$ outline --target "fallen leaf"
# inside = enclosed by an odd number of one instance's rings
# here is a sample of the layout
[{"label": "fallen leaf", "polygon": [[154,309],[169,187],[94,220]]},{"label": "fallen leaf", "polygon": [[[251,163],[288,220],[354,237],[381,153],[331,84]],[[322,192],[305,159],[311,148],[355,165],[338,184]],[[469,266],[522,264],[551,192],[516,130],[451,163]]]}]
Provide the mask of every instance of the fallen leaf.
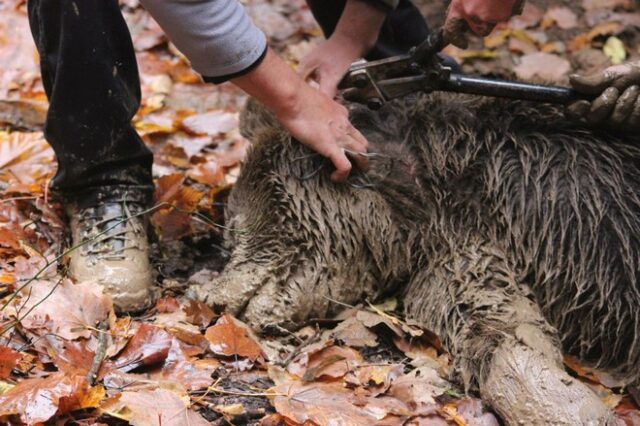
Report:
[{"label": "fallen leaf", "polygon": [[578,23],[578,19],[576,15],[572,10],[565,6],[555,6],[549,8],[544,15],[541,24],[542,29],[546,29],[555,24],[560,28],[565,30],[575,28]]},{"label": "fallen leaf", "polygon": [[216,316],[216,315],[212,309],[209,306],[202,302],[191,299],[187,301],[187,303],[183,309],[186,315],[186,318],[190,323],[200,327],[207,327]]},{"label": "fallen leaf", "polygon": [[571,69],[569,61],[557,55],[553,54],[539,52],[522,56],[521,63],[514,68],[514,70],[518,78],[527,81],[559,82],[568,74]]},{"label": "fallen leaf", "polygon": [[180,308],[180,304],[176,298],[172,297],[162,297],[156,301],[156,305],[155,306],[156,310],[160,313],[170,313],[178,311]]},{"label": "fallen leaf", "polygon": [[378,345],[378,339],[375,333],[370,330],[360,321],[356,317],[351,317],[341,322],[330,334],[333,339],[341,342],[348,346],[357,348],[366,347],[374,347]]},{"label": "fallen leaf", "polygon": [[541,19],[542,19],[543,13],[541,9],[530,2],[526,2],[523,10],[522,14],[512,17],[507,24],[508,28],[517,29],[524,29],[533,27],[537,26]]},{"label": "fallen leaf", "polygon": [[47,353],[56,367],[60,370],[69,374],[86,375],[91,368],[95,353],[87,348],[87,340],[69,341],[51,335],[47,335],[43,338],[46,341]]},{"label": "fallen leaf", "polygon": [[434,397],[442,394],[448,389],[450,385],[438,375],[435,369],[428,367],[421,367],[415,369],[408,373],[399,377],[393,381],[389,389],[388,394],[397,398],[409,406],[416,407],[423,405],[430,405],[435,404]]},{"label": "fallen leaf", "polygon": [[260,346],[251,334],[246,327],[239,325],[237,321],[229,315],[225,314],[219,318],[216,324],[210,327],[206,330],[205,337],[210,343],[210,349],[215,354],[225,356],[238,356],[247,358],[252,361],[254,361],[263,356],[263,352]]},{"label": "fallen leaf", "polygon": [[498,426],[500,424],[494,414],[493,414],[487,410],[481,400],[474,398],[464,398],[455,402],[457,414],[464,419],[467,425],[480,426]]},{"label": "fallen leaf", "polygon": [[289,365],[287,369],[289,373],[297,376],[308,382],[324,377],[337,378],[343,377],[347,373],[355,368],[363,362],[362,355],[353,349],[339,346],[330,346],[321,350],[312,352],[304,352],[297,356]]},{"label": "fallen leaf", "polygon": [[168,356],[172,342],[172,336],[163,329],[144,323],[140,325],[137,332],[124,348],[122,352],[113,360],[104,363],[103,368],[104,372],[115,369],[125,372],[131,371],[139,367],[153,365],[164,361]]},{"label": "fallen leaf", "polygon": [[609,59],[613,65],[617,65],[622,63],[626,59],[627,55],[624,44],[619,38],[613,36],[608,38],[603,47],[603,51]]},{"label": "fallen leaf", "polygon": [[[373,398],[358,401],[359,406],[355,404],[355,398],[351,391],[338,383],[325,383],[319,382],[307,384],[295,381],[277,386],[271,389],[273,396],[269,396],[273,405],[278,413],[299,424],[370,426],[385,418],[392,411],[398,411],[397,399],[385,406],[386,400],[377,401]],[[410,412],[406,407],[400,406],[405,409],[403,414]],[[367,402],[372,405],[367,407]]]},{"label": "fallen leaf", "polygon": [[623,380],[618,379],[605,371],[603,371],[583,365],[578,359],[572,356],[566,355],[564,357],[564,364],[579,376],[592,382],[601,384],[608,388],[620,388],[625,386],[628,384]]},{"label": "fallen leaf", "polygon": [[4,346],[0,346],[0,379],[5,379],[9,377],[12,371],[17,365],[21,357],[20,353],[8,347]]},{"label": "fallen leaf", "polygon": [[186,118],[182,121],[182,127],[189,132],[198,135],[202,135],[217,136],[221,134],[227,133],[238,127],[238,114],[219,110],[217,111],[212,111],[202,114],[193,115]]},{"label": "fallen leaf", "polygon": [[618,34],[621,28],[621,24],[617,22],[607,22],[596,26],[586,33],[580,34],[568,42],[567,46],[569,50],[573,52],[590,47],[593,40],[598,37],[607,36],[614,34]]},{"label": "fallen leaf", "polygon": [[213,382],[212,376],[216,369],[220,366],[220,362],[214,359],[199,360],[188,356],[183,349],[179,339],[173,338],[168,355],[161,367],[148,373],[150,378],[160,380],[168,380],[175,381],[183,385],[186,390],[191,391],[204,389],[210,386]]},{"label": "fallen leaf", "polygon": [[223,182],[225,174],[223,168],[218,163],[216,158],[209,158],[206,162],[190,168],[187,174],[188,177],[200,183],[214,188]]},{"label": "fallen leaf", "polygon": [[91,282],[85,282],[74,284],[68,279],[62,279],[62,281],[35,281],[21,291],[22,298],[13,304],[16,317],[21,318],[21,325],[37,334],[54,333],[67,340],[73,340],[80,337],[89,338],[93,333],[92,329],[101,321],[107,318],[113,310],[112,302],[109,296],[103,293],[103,288],[99,284]]},{"label": "fallen leaf", "polygon": [[196,412],[189,408],[186,399],[171,391],[162,389],[142,390],[135,392],[126,391],[119,395],[106,401],[101,407],[102,412],[117,418],[127,421],[134,426],[207,426],[211,424]]},{"label": "fallen leaf", "polygon": [[190,214],[195,210],[204,194],[184,185],[185,176],[182,174],[171,174],[157,179],[155,197],[157,203],[167,203],[173,206],[162,209],[154,213],[151,218],[152,223],[162,238],[170,240],[177,239],[189,234],[191,227],[191,218]]},{"label": "fallen leaf", "polygon": [[598,9],[614,9],[618,8],[631,9],[634,7],[633,0],[582,0],[582,7],[587,11]]},{"label": "fallen leaf", "polygon": [[404,364],[387,364],[385,365],[364,365],[358,366],[347,374],[345,378],[345,383],[354,386],[359,386],[365,388],[374,387],[379,388],[373,396],[386,392],[392,382],[404,373]]},{"label": "fallen leaf", "polygon": [[0,417],[12,415],[19,415],[21,420],[28,425],[44,422],[56,415],[64,414],[81,407],[81,403],[90,390],[85,376],[70,376],[59,372],[53,374],[46,378],[30,379],[25,379],[0,397]]}]

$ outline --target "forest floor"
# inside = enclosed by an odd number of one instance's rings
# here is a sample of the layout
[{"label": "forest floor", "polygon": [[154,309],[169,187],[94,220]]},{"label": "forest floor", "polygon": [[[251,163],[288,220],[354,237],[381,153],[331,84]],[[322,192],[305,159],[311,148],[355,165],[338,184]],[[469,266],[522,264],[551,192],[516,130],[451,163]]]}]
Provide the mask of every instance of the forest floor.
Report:
[{"label": "forest floor", "polygon": [[[154,307],[137,316],[115,316],[110,300],[94,282],[73,283],[64,275],[69,238],[60,201],[46,189],[56,170],[54,155],[42,137],[47,104],[39,75],[37,55],[28,29],[25,0],[0,1],[0,163],[0,422],[39,424],[223,425],[334,424],[357,425],[497,425],[499,420],[473,395],[468,395],[445,380],[452,362],[435,335],[397,316],[395,299],[354,307],[335,319],[319,319],[295,333],[283,336],[257,336],[234,318],[182,297],[188,281],[205,281],[222,269],[227,255],[222,243],[224,201],[240,171],[240,164],[250,144],[238,134],[238,116],[246,96],[230,85],[204,85],[136,0],[120,1],[134,40],[141,76],[143,103],[133,123],[155,156],[156,206],[150,221],[154,229],[153,258],[157,283],[163,294]],[[467,73],[565,83],[570,72],[588,73],[618,62],[639,58],[640,16],[634,0],[531,0],[522,17],[515,17],[484,40],[476,39],[466,52],[451,47],[445,51],[458,60]],[[303,0],[249,0],[242,2],[282,56],[294,66],[322,37]],[[640,425],[640,413],[626,389],[613,377],[566,356],[567,369],[594,389],[626,425]],[[439,26],[445,14],[442,2],[417,2],[432,26]]]}]

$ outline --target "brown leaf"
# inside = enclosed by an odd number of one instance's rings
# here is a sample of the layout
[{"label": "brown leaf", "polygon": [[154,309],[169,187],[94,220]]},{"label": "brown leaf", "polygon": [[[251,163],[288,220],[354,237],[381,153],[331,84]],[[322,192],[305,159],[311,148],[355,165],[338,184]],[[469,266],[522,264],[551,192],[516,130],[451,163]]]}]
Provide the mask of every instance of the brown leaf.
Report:
[{"label": "brown leaf", "polygon": [[618,34],[622,26],[617,22],[607,22],[596,26],[586,33],[581,34],[568,42],[567,46],[570,51],[573,52],[590,47],[593,40],[598,37]]},{"label": "brown leaf", "polygon": [[107,318],[113,309],[112,301],[109,296],[103,293],[102,286],[91,282],[85,282],[74,284],[67,278],[60,281],[36,281],[21,291],[22,299],[15,302],[16,316],[24,317],[21,322],[23,327],[37,334],[54,333],[67,340],[73,340],[81,337],[88,338],[92,336],[92,329],[101,321]]},{"label": "brown leaf", "polygon": [[5,379],[9,377],[14,367],[16,367],[21,358],[21,354],[18,352],[8,347],[4,346],[0,346],[0,379]]},{"label": "brown leaf", "polygon": [[186,315],[186,318],[190,323],[200,327],[207,327],[215,317],[216,315],[210,307],[202,302],[190,299],[187,302],[183,309]]},{"label": "brown leaf", "polygon": [[86,375],[89,371],[92,365],[95,353],[87,348],[87,340],[72,341],[68,341],[48,335],[45,338],[47,342],[47,352],[56,367],[60,370],[69,374]]},{"label": "brown leaf", "polygon": [[572,10],[565,6],[555,6],[548,9],[543,18],[541,25],[542,29],[547,29],[555,24],[562,29],[571,29],[576,27],[578,23],[578,19],[576,14]]},{"label": "brown leaf", "polygon": [[530,2],[530,1],[525,3],[525,6],[522,14],[512,17],[508,23],[508,27],[514,29],[524,29],[533,27],[538,25],[538,24],[542,18],[543,14],[542,10]]},{"label": "brown leaf", "polygon": [[331,333],[332,338],[343,343],[347,346],[358,348],[365,347],[374,347],[378,345],[377,335],[371,331],[360,321],[356,317],[351,317],[341,322]]},{"label": "brown leaf", "polygon": [[486,409],[481,400],[473,398],[464,398],[455,402],[458,415],[463,418],[468,425],[481,426],[499,426],[499,422],[493,414]]},{"label": "brown leaf", "polygon": [[634,5],[633,0],[582,0],[582,6],[586,11],[590,11],[596,9],[613,9],[620,8],[629,9],[633,9]]},{"label": "brown leaf", "polygon": [[189,132],[200,135],[218,136],[216,135],[227,133],[238,127],[238,118],[236,113],[232,113],[220,110],[191,116],[185,118],[182,122],[182,127]]},{"label": "brown leaf", "polygon": [[214,188],[224,181],[224,171],[215,158],[209,158],[207,161],[194,167],[191,167],[187,173],[188,177],[200,183]]},{"label": "brown leaf", "polygon": [[363,398],[357,399],[352,392],[340,383],[330,383],[316,382],[308,384],[294,381],[271,388],[275,396],[271,397],[272,403],[278,413],[299,424],[337,425],[364,426],[375,425],[389,414],[407,415],[410,410],[396,399],[370,398]]},{"label": "brown leaf", "polygon": [[628,385],[625,381],[616,378],[605,371],[600,370],[583,365],[577,358],[569,355],[564,355],[564,365],[573,371],[582,378],[597,383],[601,384],[609,388],[619,388]]},{"label": "brown leaf", "polygon": [[440,378],[435,369],[428,367],[419,367],[393,381],[389,390],[388,394],[397,398],[409,406],[416,407],[423,405],[428,405],[435,404],[434,397],[442,394],[448,389],[449,385],[447,382]]},{"label": "brown leaf", "polygon": [[191,218],[190,213],[194,211],[198,205],[204,194],[197,191],[184,185],[185,176],[182,174],[172,174],[161,177],[157,182],[156,187],[155,198],[158,203],[168,203],[176,208],[170,208],[162,209],[153,214],[151,220],[153,224],[163,239],[177,239],[189,234]]},{"label": "brown leaf", "polygon": [[525,55],[521,59],[521,63],[513,69],[519,79],[530,81],[533,80],[547,82],[559,82],[568,74],[571,69],[570,63],[565,59],[559,56],[552,54],[539,52]]},{"label": "brown leaf", "polygon": [[206,388],[213,383],[212,375],[220,365],[218,361],[214,359],[199,360],[188,356],[185,352],[182,345],[178,339],[173,338],[169,353],[162,367],[156,370],[150,372],[150,377],[159,380],[169,380],[177,382],[183,385],[186,390],[193,391]]},{"label": "brown leaf", "polygon": [[335,346],[330,346],[312,353],[304,352],[298,356],[291,362],[287,368],[288,372],[302,378],[305,381],[309,382],[323,377],[338,378],[342,377],[362,363],[363,359],[360,353],[350,348]]},{"label": "brown leaf", "polygon": [[101,407],[102,412],[127,421],[134,426],[207,426],[211,424],[196,412],[188,408],[186,401],[180,395],[165,389],[157,389],[155,390],[142,390],[135,392],[126,391],[114,398],[107,400]]},{"label": "brown leaf", "polygon": [[162,329],[145,323],[143,323],[135,334],[115,360],[105,363],[104,370],[108,371],[113,369],[117,369],[124,372],[128,372],[142,366],[147,366],[159,363],[165,361],[169,353],[172,341],[172,337],[169,333]]},{"label": "brown leaf", "polygon": [[238,324],[237,320],[227,314],[221,316],[217,323],[206,330],[205,337],[210,343],[210,348],[212,352],[218,355],[229,356],[239,356],[247,358],[252,361],[254,361],[263,356],[263,352],[260,346],[257,342],[251,335],[246,327]]},{"label": "brown leaf", "polygon": [[81,403],[90,390],[85,377],[76,375],[69,376],[61,372],[53,374],[46,378],[28,379],[22,381],[0,397],[0,417],[11,415],[19,415],[22,421],[30,425],[47,421],[55,415],[61,415],[81,407]]},{"label": "brown leaf", "polygon": [[163,297],[158,299],[155,306],[156,310],[160,313],[170,313],[178,311],[180,308],[180,304],[176,298],[172,297]]},{"label": "brown leaf", "polygon": [[380,393],[386,392],[393,381],[404,373],[404,364],[388,364],[386,365],[365,365],[359,366],[354,370],[350,371],[345,378],[345,382],[353,386],[359,386],[365,388],[373,387],[378,389],[374,396]]}]

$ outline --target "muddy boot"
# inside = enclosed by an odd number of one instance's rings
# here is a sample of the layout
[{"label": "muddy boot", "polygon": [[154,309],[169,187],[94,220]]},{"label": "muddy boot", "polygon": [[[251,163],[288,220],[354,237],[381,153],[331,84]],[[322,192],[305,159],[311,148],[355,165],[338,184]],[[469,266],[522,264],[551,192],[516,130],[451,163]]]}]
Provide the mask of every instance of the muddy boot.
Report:
[{"label": "muddy boot", "polygon": [[70,275],[78,281],[95,281],[102,285],[104,289],[112,298],[117,312],[134,312],[146,309],[153,303],[154,296],[152,275],[149,259],[149,247],[147,237],[147,219],[139,215],[143,208],[135,204],[119,202],[106,202],[99,206],[82,209],[73,206],[68,209],[74,249],[70,254]]}]

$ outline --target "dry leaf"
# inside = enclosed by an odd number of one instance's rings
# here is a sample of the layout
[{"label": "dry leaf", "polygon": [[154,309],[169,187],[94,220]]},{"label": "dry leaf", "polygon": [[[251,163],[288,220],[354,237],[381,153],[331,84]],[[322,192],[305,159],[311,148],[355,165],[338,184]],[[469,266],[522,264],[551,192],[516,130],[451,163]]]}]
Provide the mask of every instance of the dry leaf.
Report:
[{"label": "dry leaf", "polygon": [[143,323],[135,334],[115,360],[111,361],[105,362],[103,369],[105,372],[113,369],[117,369],[124,372],[129,372],[139,367],[153,365],[165,361],[169,353],[172,342],[172,337],[169,333],[162,329],[148,324]]},{"label": "dry leaf", "polygon": [[187,302],[183,309],[186,315],[186,318],[190,323],[200,327],[207,327],[215,317],[216,315],[210,307],[202,302],[190,299]]},{"label": "dry leaf", "polygon": [[342,377],[355,368],[363,362],[362,357],[360,353],[350,348],[335,346],[330,346],[318,351],[308,352],[303,352],[292,361],[287,368],[288,372],[301,378],[305,381],[312,381],[323,377],[338,378]]},{"label": "dry leaf", "polygon": [[212,359],[199,360],[191,357],[186,354],[183,346],[177,338],[172,339],[171,347],[162,367],[156,370],[150,372],[150,378],[158,380],[169,380],[177,382],[184,386],[186,390],[192,391],[208,388],[213,382],[212,375],[220,365],[219,361]]},{"label": "dry leaf", "polygon": [[16,367],[21,357],[20,353],[8,347],[4,346],[0,346],[0,379],[5,379],[9,377],[14,367]]},{"label": "dry leaf", "polygon": [[587,11],[598,9],[611,9],[620,8],[631,9],[634,7],[633,0],[582,0],[582,7]]},{"label": "dry leaf", "polygon": [[174,207],[169,207],[158,211],[152,215],[151,220],[154,226],[162,238],[171,240],[180,238],[190,233],[191,225],[190,226],[191,219],[190,213],[194,212],[204,194],[184,185],[185,176],[182,174],[172,174],[161,177],[157,182],[156,187],[155,198],[157,203],[167,203]]},{"label": "dry leaf", "polygon": [[428,367],[419,367],[393,381],[389,390],[388,394],[397,398],[409,406],[419,407],[417,406],[435,404],[434,397],[442,394],[450,387],[449,383],[440,378],[435,369]]},{"label": "dry leaf", "polygon": [[61,415],[81,407],[81,403],[89,392],[89,386],[84,376],[70,376],[59,372],[53,374],[46,378],[36,379],[25,379],[0,397],[0,417],[11,415],[19,415],[23,422],[30,425],[47,421],[55,415]]},{"label": "dry leaf", "polygon": [[533,27],[537,26],[541,19],[542,19],[543,13],[541,9],[533,4],[530,1],[525,3],[524,9],[522,14],[513,17],[509,20],[508,24],[508,28],[517,29],[524,29]]},{"label": "dry leaf", "polygon": [[578,359],[572,356],[566,355],[564,358],[564,364],[579,376],[590,381],[601,384],[609,388],[619,388],[628,385],[625,381],[616,378],[607,372],[603,371],[583,365]]},{"label": "dry leaf", "polygon": [[579,35],[570,41],[567,45],[570,51],[574,52],[591,46],[591,42],[597,37],[606,36],[613,34],[617,34],[621,28],[621,24],[617,22],[608,22],[596,26],[588,32]]},{"label": "dry leaf", "polygon": [[[360,406],[355,405],[354,397],[351,391],[338,383],[324,383],[320,382],[307,384],[295,382],[280,385],[270,389],[275,396],[271,397],[272,403],[278,413],[299,424],[306,424],[310,423],[320,425],[331,425],[370,426],[385,418],[389,412],[384,409],[384,400],[376,407],[372,403],[372,407]],[[370,400],[358,401],[360,404],[368,402],[374,403],[376,399],[372,398]],[[393,411],[397,411],[397,405],[389,403]]]},{"label": "dry leaf", "polygon": [[128,421],[133,426],[207,426],[211,424],[196,412],[188,408],[187,401],[179,395],[171,391],[162,389],[142,390],[135,392],[126,391],[119,395],[106,401],[101,407],[101,411],[114,417]]},{"label": "dry leaf", "polygon": [[54,333],[67,340],[72,340],[80,337],[89,338],[93,333],[92,329],[101,321],[107,318],[113,310],[112,302],[109,296],[104,293],[101,285],[91,282],[85,282],[74,284],[66,278],[61,281],[37,281],[22,290],[22,299],[15,302],[16,316],[23,317],[21,325],[37,334]]},{"label": "dry leaf", "polygon": [[263,356],[263,352],[260,346],[251,334],[246,327],[239,325],[237,321],[229,315],[225,314],[218,320],[216,324],[210,327],[206,330],[205,337],[210,343],[210,348],[213,353],[224,356],[238,356],[247,358],[252,361],[254,361]]},{"label": "dry leaf", "polygon": [[571,69],[570,63],[565,59],[557,55],[553,54],[539,52],[526,55],[521,58],[521,63],[514,68],[517,78],[528,81],[559,82],[568,74]]},{"label": "dry leaf", "polygon": [[238,114],[219,110],[217,111],[211,111],[203,114],[199,114],[187,117],[182,122],[182,127],[189,132],[198,135],[218,136],[218,135],[230,132],[238,127]]},{"label": "dry leaf", "polygon": [[576,15],[572,10],[565,6],[555,6],[548,9],[543,18],[541,25],[542,29],[546,29],[555,24],[562,29],[571,29],[576,27],[578,23],[578,19]]},{"label": "dry leaf", "polygon": [[619,38],[613,36],[608,38],[604,46],[603,47],[603,51],[609,59],[613,65],[621,64],[625,60],[627,56],[624,44]]}]

